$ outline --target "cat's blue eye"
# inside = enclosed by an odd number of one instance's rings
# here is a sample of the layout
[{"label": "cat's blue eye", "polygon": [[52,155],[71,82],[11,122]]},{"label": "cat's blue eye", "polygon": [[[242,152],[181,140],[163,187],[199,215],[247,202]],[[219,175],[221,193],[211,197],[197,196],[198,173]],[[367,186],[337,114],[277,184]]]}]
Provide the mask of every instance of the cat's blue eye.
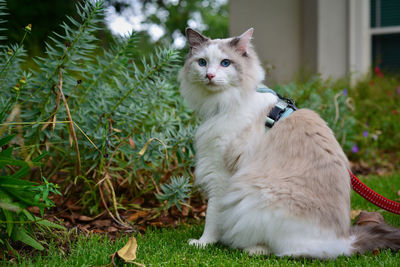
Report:
[{"label": "cat's blue eye", "polygon": [[228,59],[223,59],[220,64],[222,65],[220,66],[227,67],[231,64],[231,61]]},{"label": "cat's blue eye", "polygon": [[207,65],[207,61],[203,58],[200,58],[198,61],[199,66],[203,67]]}]

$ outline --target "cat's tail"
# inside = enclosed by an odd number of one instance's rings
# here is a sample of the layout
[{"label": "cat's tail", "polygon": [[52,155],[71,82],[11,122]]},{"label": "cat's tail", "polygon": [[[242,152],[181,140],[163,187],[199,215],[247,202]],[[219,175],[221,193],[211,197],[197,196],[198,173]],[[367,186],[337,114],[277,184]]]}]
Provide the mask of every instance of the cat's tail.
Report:
[{"label": "cat's tail", "polygon": [[396,251],[400,250],[400,229],[391,226],[383,222],[375,225],[353,226],[351,230],[354,240],[352,244],[353,249],[353,253],[358,253],[362,254],[368,251],[373,251],[377,249],[391,249],[392,251]]}]

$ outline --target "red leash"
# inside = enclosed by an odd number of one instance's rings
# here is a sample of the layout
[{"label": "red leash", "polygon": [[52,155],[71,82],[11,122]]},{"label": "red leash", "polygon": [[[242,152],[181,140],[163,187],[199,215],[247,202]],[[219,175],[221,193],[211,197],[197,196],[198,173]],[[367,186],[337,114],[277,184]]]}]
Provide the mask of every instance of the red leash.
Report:
[{"label": "red leash", "polygon": [[390,212],[400,215],[400,203],[393,201],[382,196],[371,189],[366,185],[359,180],[350,170],[349,173],[351,178],[351,182],[353,190],[355,191],[364,198],[375,205]]}]

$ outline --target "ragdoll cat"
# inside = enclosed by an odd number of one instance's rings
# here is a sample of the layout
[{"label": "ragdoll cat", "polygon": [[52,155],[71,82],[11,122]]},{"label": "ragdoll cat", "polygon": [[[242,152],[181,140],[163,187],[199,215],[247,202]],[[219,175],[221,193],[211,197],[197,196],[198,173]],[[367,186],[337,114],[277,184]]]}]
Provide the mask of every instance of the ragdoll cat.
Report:
[{"label": "ragdoll cat", "polygon": [[271,93],[257,93],[256,88],[264,80],[264,72],[250,41],[254,29],[250,29],[238,37],[212,40],[189,28],[186,32],[190,50],[179,76],[181,94],[190,106],[202,116],[203,120],[195,135],[196,158],[195,181],[205,192],[208,198],[205,228],[200,240],[193,239],[188,242],[199,247],[218,242],[245,250],[251,254],[269,254],[327,258],[367,251],[376,248],[390,248],[397,250],[400,246],[400,232],[386,225],[379,225],[375,227],[350,227],[350,191],[349,162],[329,127],[314,111],[301,109],[280,120],[270,129],[265,128],[265,118],[277,101],[277,96]]}]

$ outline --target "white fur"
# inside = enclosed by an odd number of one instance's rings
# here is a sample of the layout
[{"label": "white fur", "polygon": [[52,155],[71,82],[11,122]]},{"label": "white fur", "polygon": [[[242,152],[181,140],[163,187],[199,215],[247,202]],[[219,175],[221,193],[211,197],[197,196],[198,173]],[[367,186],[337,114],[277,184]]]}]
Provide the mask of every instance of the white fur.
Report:
[{"label": "white fur", "polygon": [[[212,44],[196,52],[195,59],[203,58],[207,60],[207,67],[202,67],[194,60],[182,70],[179,77],[181,84],[180,90],[187,103],[201,114],[204,120],[198,129],[195,137],[196,155],[197,159],[195,175],[197,184],[202,186],[208,197],[208,203],[205,228],[203,233],[199,240],[191,239],[189,244],[201,247],[220,241],[235,248],[241,248],[252,254],[263,254],[274,253],[279,256],[289,255],[296,256],[307,256],[319,258],[332,258],[342,254],[350,256],[352,239],[337,238],[334,232],[329,229],[324,229],[316,222],[294,217],[287,210],[277,209],[269,204],[274,200],[266,188],[255,184],[251,184],[241,178],[243,174],[252,173],[244,167],[233,175],[226,168],[224,162],[224,153],[243,130],[250,125],[254,125],[258,117],[266,107],[274,105],[278,98],[272,94],[260,94],[255,91],[257,83],[261,82],[263,78],[263,72],[260,68],[254,88],[243,88],[239,80],[239,76],[234,67],[223,68],[219,65],[222,59],[227,57],[216,44]],[[259,130],[251,131],[241,152],[251,156],[259,147],[258,145],[265,136],[265,129],[261,126]],[[210,85],[206,75],[208,71],[215,74],[215,84]],[[241,162],[241,166],[251,165],[251,162]]]},{"label": "white fur", "polygon": [[[220,209],[218,214],[212,214],[218,218],[219,226],[221,236],[218,238],[221,242],[236,248],[250,249],[250,253],[257,253],[258,245],[263,245],[264,251],[261,253],[272,252],[278,256],[306,256],[318,258],[333,258],[339,255],[350,255],[352,250],[352,245],[353,239],[337,238],[333,230],[321,228],[317,223],[309,221],[293,216],[285,210],[273,208],[269,204],[273,201],[273,197],[269,194],[268,190],[256,185],[250,185],[244,181],[240,181],[241,172],[231,177],[228,184],[225,185],[226,189],[220,199]],[[253,252],[255,246],[256,252]]]}]

